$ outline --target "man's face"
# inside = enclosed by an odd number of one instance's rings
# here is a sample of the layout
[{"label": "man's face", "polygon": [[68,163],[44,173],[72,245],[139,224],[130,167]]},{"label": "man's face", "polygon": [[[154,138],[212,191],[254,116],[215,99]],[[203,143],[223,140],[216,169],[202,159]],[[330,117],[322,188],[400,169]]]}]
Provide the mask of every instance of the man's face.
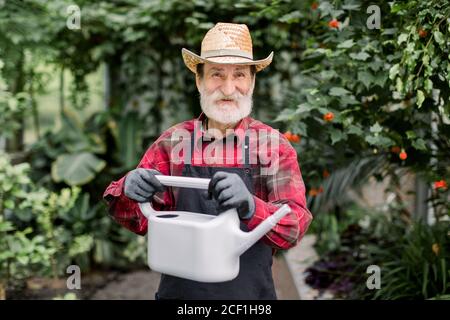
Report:
[{"label": "man's face", "polygon": [[255,78],[251,73],[250,66],[219,64],[205,63],[203,76],[201,79],[197,76],[196,82],[200,95],[200,100],[202,109],[206,116],[218,122],[226,124],[235,123],[250,114],[252,107],[252,96],[255,82]]}]

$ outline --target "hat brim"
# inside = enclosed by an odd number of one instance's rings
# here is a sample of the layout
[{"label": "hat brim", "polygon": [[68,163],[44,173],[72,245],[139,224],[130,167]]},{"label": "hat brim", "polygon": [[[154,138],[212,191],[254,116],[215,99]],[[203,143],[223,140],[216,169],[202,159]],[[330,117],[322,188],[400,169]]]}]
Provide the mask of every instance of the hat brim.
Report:
[{"label": "hat brim", "polygon": [[225,64],[252,65],[255,65],[257,73],[268,66],[272,62],[273,56],[273,52],[270,53],[269,56],[264,59],[257,60],[253,60],[241,57],[231,56],[223,56],[217,57],[203,58],[187,49],[183,48],[182,51],[182,55],[185,65],[194,73],[196,73],[196,66],[201,63],[210,62],[208,63]]}]

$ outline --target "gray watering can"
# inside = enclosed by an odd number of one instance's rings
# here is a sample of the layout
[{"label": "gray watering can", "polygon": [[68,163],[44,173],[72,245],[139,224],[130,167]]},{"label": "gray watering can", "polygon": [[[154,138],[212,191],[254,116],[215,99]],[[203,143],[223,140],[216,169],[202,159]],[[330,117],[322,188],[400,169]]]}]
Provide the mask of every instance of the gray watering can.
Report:
[{"label": "gray watering can", "polygon": [[[236,209],[230,209],[217,215],[180,211],[157,211],[152,208],[151,203],[139,203],[140,210],[148,220],[148,264],[151,269],[166,274],[201,282],[222,282],[234,279],[239,274],[239,256],[259,240],[276,225],[279,220],[292,210],[285,204],[250,232],[245,232],[240,229],[240,221]],[[208,190],[210,179],[173,176],[156,175],[157,179],[165,186],[183,187]]]}]

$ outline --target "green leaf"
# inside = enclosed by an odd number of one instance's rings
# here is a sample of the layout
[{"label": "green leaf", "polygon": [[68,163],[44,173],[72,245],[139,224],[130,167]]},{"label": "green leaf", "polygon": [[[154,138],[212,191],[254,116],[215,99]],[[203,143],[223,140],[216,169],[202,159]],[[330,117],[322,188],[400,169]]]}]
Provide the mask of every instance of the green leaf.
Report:
[{"label": "green leaf", "polygon": [[417,106],[420,108],[422,105],[425,99],[425,97],[423,91],[419,90],[417,92]]},{"label": "green leaf", "polygon": [[2,221],[2,219],[0,219],[0,232],[6,232],[14,230],[14,227],[12,223],[8,221]]},{"label": "green leaf", "polygon": [[392,35],[396,34],[397,30],[396,28],[386,28],[382,33],[382,35]]},{"label": "green leaf", "polygon": [[420,138],[416,140],[412,143],[412,146],[418,150],[426,151],[427,149],[425,142],[423,139]]},{"label": "green leaf", "polygon": [[374,133],[378,133],[382,131],[383,128],[380,126],[378,122],[376,123],[372,126],[370,128],[370,132]]},{"label": "green leaf", "polygon": [[334,128],[330,130],[331,140],[332,140],[331,143],[333,145],[337,142],[338,142],[346,138],[346,134],[341,131],[342,130],[334,129]]},{"label": "green leaf", "polygon": [[98,158],[91,153],[85,152],[75,154],[65,154],[58,156],[57,160],[53,162],[51,171],[52,177],[56,183],[63,181],[71,186],[81,185],[93,180],[96,174],[102,170],[106,166],[106,162]]},{"label": "green leaf", "polygon": [[372,145],[376,145],[378,141],[378,137],[372,136],[367,136],[366,139],[367,142]]},{"label": "green leaf", "polygon": [[[323,80],[329,80],[339,75],[333,70],[324,70],[320,72],[320,75]],[[315,92],[314,90],[309,94],[313,95],[317,93],[317,89]]]},{"label": "green leaf", "polygon": [[73,243],[70,246],[69,251],[68,253],[70,257],[73,257],[80,254],[87,252],[93,247],[94,243],[94,238],[90,235],[79,235],[81,236],[77,236],[73,239]]},{"label": "green leaf", "polygon": [[395,64],[390,68],[389,73],[389,79],[393,80],[399,72],[400,65],[399,64]]},{"label": "green leaf", "polygon": [[436,42],[440,45],[444,45],[445,41],[444,40],[443,34],[438,30],[434,30],[433,33],[434,38]]},{"label": "green leaf", "polygon": [[280,22],[289,23],[297,23],[299,22],[301,17],[303,17],[303,14],[298,10],[286,14],[280,18],[279,19]]},{"label": "green leaf", "polygon": [[143,123],[140,118],[139,114],[136,112],[128,112],[124,118],[122,118],[119,124],[119,137],[118,141],[119,147],[119,151],[121,155],[122,161],[126,170],[133,168],[135,168],[139,161],[142,151],[140,146],[142,145],[142,137]]},{"label": "green leaf", "polygon": [[292,120],[295,115],[296,111],[291,109],[285,109],[280,112],[280,113],[275,119],[274,121],[277,122],[289,121]]},{"label": "green leaf", "polygon": [[306,113],[304,112],[309,112],[315,108],[315,107],[307,103],[302,103],[297,106],[297,110],[294,112],[297,114]]},{"label": "green leaf", "polygon": [[356,134],[354,135],[362,136],[364,132],[363,131],[359,126],[355,125],[350,125],[348,129],[348,134]]},{"label": "green leaf", "polygon": [[380,86],[381,87],[383,87],[388,78],[388,76],[384,73],[379,72],[375,77],[374,76],[373,83]]},{"label": "green leaf", "polygon": [[417,136],[415,132],[411,130],[408,130],[406,133],[408,139],[411,140],[416,138]]},{"label": "green leaf", "polygon": [[15,205],[13,200],[12,199],[8,199],[4,201],[4,207],[8,209],[14,209]]},{"label": "green leaf", "polygon": [[376,71],[380,70],[381,66],[382,68],[384,64],[384,62],[380,60],[376,60],[374,61],[369,63],[368,65],[371,70],[376,72]]},{"label": "green leaf", "polygon": [[333,96],[341,96],[346,95],[350,93],[349,91],[343,88],[339,87],[332,87],[329,92],[330,95]]},{"label": "green leaf", "polygon": [[428,263],[426,262],[424,262],[423,267],[423,272],[422,289],[422,293],[425,298],[427,298],[427,294],[428,278],[429,272]]},{"label": "green leaf", "polygon": [[425,80],[424,87],[427,93],[431,93],[431,92],[433,88],[433,83],[431,79],[428,78]]},{"label": "green leaf", "polygon": [[390,146],[394,145],[394,142],[390,139],[386,137],[380,135],[374,136],[376,135],[370,135],[365,138],[365,140],[371,145],[373,145],[378,146],[384,148],[390,147]]},{"label": "green leaf", "polygon": [[295,121],[297,122],[292,123],[291,128],[293,132],[294,133],[299,134],[302,136],[306,137],[308,136],[307,134],[308,132],[307,127],[305,123],[300,121]]},{"label": "green leaf", "polygon": [[394,13],[398,13],[402,11],[406,6],[406,4],[401,2],[392,2],[391,5],[391,12]]},{"label": "green leaf", "polygon": [[399,77],[397,78],[396,79],[396,83],[395,87],[398,93],[399,92],[403,92],[404,84],[401,78]]},{"label": "green leaf", "polygon": [[359,104],[360,102],[356,100],[354,96],[352,95],[349,96],[345,95],[346,96],[342,96],[339,98],[342,106],[352,105]]},{"label": "green leaf", "polygon": [[358,80],[362,82],[366,88],[367,89],[369,89],[371,84],[373,81],[373,77],[371,73],[367,71],[362,71],[358,72]]},{"label": "green leaf", "polygon": [[18,256],[17,259],[18,262],[23,265],[27,265],[29,261],[29,257],[25,256]]},{"label": "green leaf", "polygon": [[356,54],[354,53],[350,53],[349,56],[353,59],[357,60],[364,61],[371,56],[365,52],[360,52]]},{"label": "green leaf", "polygon": [[344,4],[346,5],[342,5],[342,9],[351,11],[352,10],[358,10],[360,9],[360,5],[358,4]]},{"label": "green leaf", "polygon": [[403,33],[398,37],[397,43],[400,45],[402,43],[407,41],[408,35],[409,34]]},{"label": "green leaf", "polygon": [[338,45],[337,48],[341,48],[344,49],[353,47],[355,43],[353,40],[354,39],[350,39],[346,40]]}]

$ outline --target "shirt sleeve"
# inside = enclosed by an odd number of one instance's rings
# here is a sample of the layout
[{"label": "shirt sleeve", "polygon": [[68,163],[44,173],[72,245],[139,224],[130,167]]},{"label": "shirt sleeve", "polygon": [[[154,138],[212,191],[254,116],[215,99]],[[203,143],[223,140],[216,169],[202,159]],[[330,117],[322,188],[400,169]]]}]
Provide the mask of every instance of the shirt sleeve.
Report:
[{"label": "shirt sleeve", "polygon": [[[113,181],[106,189],[103,195],[103,199],[107,202],[109,215],[117,222],[134,233],[141,235],[146,235],[148,225],[147,220],[141,211],[137,202],[126,197],[123,192],[124,184],[128,173],[117,181]],[[137,168],[155,169],[165,175],[169,175],[170,167],[169,160],[161,142],[162,138],[157,139],[146,152],[140,162]],[[164,210],[172,205],[173,200],[170,192],[166,191],[156,193],[152,201],[152,205],[155,210]]]},{"label": "shirt sleeve", "polygon": [[292,211],[286,215],[264,236],[263,241],[274,249],[288,249],[294,246],[299,242],[306,232],[312,220],[312,215],[306,205],[305,188],[297,158],[297,154],[294,148],[287,143],[280,146],[279,165],[278,169],[274,174],[267,176],[267,199],[264,200],[254,195],[255,207],[255,212],[253,216],[250,220],[245,221],[250,231],[280,208],[284,204],[288,204]]}]

